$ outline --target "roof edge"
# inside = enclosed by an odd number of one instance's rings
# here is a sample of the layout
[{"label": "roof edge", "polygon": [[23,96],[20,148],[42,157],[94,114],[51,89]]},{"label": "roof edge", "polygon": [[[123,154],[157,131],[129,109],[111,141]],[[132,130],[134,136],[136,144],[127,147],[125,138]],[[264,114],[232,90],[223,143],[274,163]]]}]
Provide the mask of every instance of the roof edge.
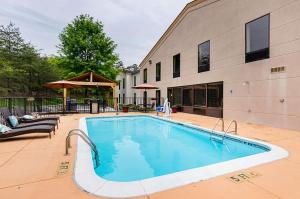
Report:
[{"label": "roof edge", "polygon": [[155,50],[164,40],[168,35],[168,34],[172,32],[173,28],[175,28],[177,24],[177,22],[179,22],[189,9],[202,3],[209,0],[194,0],[190,2],[186,4],[186,5],[182,10],[177,16],[171,24],[159,39],[151,49],[141,62],[140,61],[139,67],[141,68],[142,66],[150,56]]}]

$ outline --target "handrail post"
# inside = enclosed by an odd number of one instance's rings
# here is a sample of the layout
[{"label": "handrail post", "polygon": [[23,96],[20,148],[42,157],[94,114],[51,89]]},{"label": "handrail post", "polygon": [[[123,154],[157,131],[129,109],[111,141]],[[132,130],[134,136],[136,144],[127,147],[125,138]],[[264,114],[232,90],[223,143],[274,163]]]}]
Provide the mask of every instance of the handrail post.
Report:
[{"label": "handrail post", "polygon": [[[71,146],[70,139],[72,135],[76,135],[80,137],[85,142],[89,145],[94,152],[95,154],[96,167],[100,166],[99,165],[99,156],[98,151],[96,146],[82,130],[78,129],[72,129],[68,134],[66,138],[65,145],[65,155],[67,155],[69,154],[68,150],[70,147]],[[79,132],[74,132],[77,131]]]},{"label": "handrail post", "polygon": [[222,132],[224,132],[224,122],[223,118],[219,118],[214,127],[211,129],[210,138],[211,139],[212,134],[215,129],[218,125],[221,120],[222,124]]}]

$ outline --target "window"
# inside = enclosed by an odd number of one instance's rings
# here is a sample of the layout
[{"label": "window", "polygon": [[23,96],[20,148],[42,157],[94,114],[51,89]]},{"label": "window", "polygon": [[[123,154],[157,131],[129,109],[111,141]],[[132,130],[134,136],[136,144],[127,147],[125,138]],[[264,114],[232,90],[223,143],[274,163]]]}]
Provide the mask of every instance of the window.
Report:
[{"label": "window", "polygon": [[134,86],[136,86],[136,76],[134,76]]},{"label": "window", "polygon": [[134,101],[133,99],[135,106],[137,104],[136,101],[136,93],[134,93]]},{"label": "window", "polygon": [[203,107],[206,106],[206,84],[201,84],[203,85],[196,85],[194,88],[194,105],[197,106]]},{"label": "window", "polygon": [[123,89],[125,89],[125,78],[123,78]]},{"label": "window", "polygon": [[160,62],[156,64],[156,81],[161,81],[161,62]]},{"label": "window", "polygon": [[181,77],[180,76],[180,54],[176,54],[178,55],[173,56],[173,78]]},{"label": "window", "polygon": [[121,82],[120,80],[118,86],[118,87],[120,91],[120,86]]},{"label": "window", "polygon": [[144,81],[144,83],[147,83],[147,69],[144,69],[143,75]]},{"label": "window", "polygon": [[119,103],[121,103],[121,95],[119,93],[118,102]]},{"label": "window", "polygon": [[270,22],[270,16],[269,14],[264,16],[250,22],[246,24],[246,32],[245,30],[246,38],[245,44],[246,48],[245,59],[246,63],[255,61],[269,58],[269,50]]},{"label": "window", "polygon": [[210,107],[223,107],[223,83],[210,83],[212,84],[207,84],[207,106]]},{"label": "window", "polygon": [[174,87],[176,88],[168,88],[167,93],[168,99],[171,103],[171,105],[182,105],[182,88],[178,87]]},{"label": "window", "polygon": [[191,88],[183,88],[183,106],[192,106],[193,92],[192,93],[193,89]]},{"label": "window", "polygon": [[208,71],[210,70],[210,41],[206,41],[198,46],[198,73]]},{"label": "window", "polygon": [[173,88],[173,105],[181,105],[182,103],[182,89],[180,88]]},{"label": "window", "polygon": [[156,90],[156,106],[160,106],[161,102],[161,94],[160,90]]},{"label": "window", "polygon": [[125,103],[125,93],[123,93],[123,101],[122,101],[124,105]]}]

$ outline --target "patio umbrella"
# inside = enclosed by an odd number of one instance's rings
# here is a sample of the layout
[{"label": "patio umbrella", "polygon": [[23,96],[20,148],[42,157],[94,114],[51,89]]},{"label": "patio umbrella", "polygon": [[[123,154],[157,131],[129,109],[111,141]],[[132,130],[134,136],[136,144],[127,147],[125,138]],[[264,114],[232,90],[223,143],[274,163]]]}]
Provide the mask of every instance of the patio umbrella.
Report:
[{"label": "patio umbrella", "polygon": [[80,86],[73,82],[72,81],[60,80],[61,81],[50,82],[43,85],[45,87],[53,89],[66,88],[79,88]]},{"label": "patio umbrella", "polygon": [[[138,86],[134,86],[131,88],[138,89],[144,89],[145,91],[148,90],[153,89],[157,89],[159,88],[153,85],[144,83],[145,84],[136,85]],[[144,107],[146,108],[147,107],[147,103],[145,98],[144,100]],[[146,109],[145,109],[145,110],[146,113]]]},{"label": "patio umbrella", "polygon": [[132,87],[132,88],[137,89],[146,89],[144,90],[151,89],[157,89],[159,88],[150,84],[140,84],[140,85]]},{"label": "patio umbrella", "polygon": [[64,99],[63,106],[63,114],[64,114],[66,107],[66,101],[67,93],[66,89],[73,88],[79,88],[80,86],[72,82],[73,81],[59,80],[61,81],[50,82],[43,85],[45,87],[53,89],[62,89],[60,88],[64,89],[63,96],[63,101]]}]

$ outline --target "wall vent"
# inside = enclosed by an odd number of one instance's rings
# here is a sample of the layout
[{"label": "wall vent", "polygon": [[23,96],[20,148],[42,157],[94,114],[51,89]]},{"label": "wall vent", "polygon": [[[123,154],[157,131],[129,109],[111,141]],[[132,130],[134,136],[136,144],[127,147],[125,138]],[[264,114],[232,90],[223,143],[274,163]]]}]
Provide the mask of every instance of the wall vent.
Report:
[{"label": "wall vent", "polygon": [[286,68],[285,66],[280,66],[282,67],[272,67],[271,69],[271,73],[281,73],[285,72]]}]

